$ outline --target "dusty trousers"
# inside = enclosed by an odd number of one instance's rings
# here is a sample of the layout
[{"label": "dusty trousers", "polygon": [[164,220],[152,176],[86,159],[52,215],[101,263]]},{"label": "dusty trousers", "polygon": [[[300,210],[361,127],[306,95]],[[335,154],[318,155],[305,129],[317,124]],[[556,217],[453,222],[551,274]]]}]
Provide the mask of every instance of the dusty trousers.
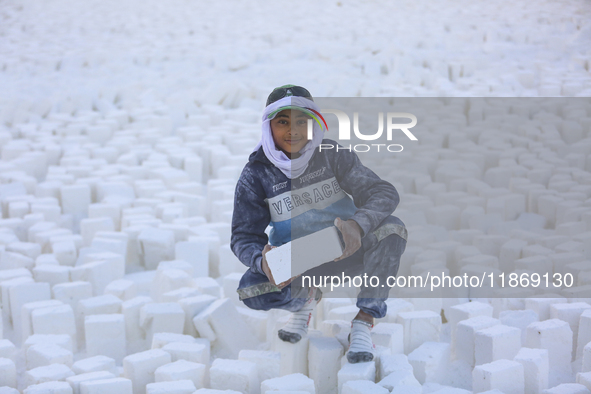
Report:
[{"label": "dusty trousers", "polygon": [[361,285],[356,304],[361,310],[376,318],[381,318],[385,316],[387,311],[386,301],[390,288],[386,285],[388,277],[395,277],[398,271],[401,255],[405,252],[407,232],[402,220],[394,216],[388,216],[374,231],[367,234],[361,239],[362,245],[354,254],[345,259],[335,262],[329,262],[305,272],[282,290],[271,284],[265,275],[249,270],[242,277],[237,290],[241,299],[248,308],[256,310],[285,309],[293,312],[301,309],[307,298],[310,283],[318,283],[328,276],[350,277],[359,276],[378,277],[378,286]]}]

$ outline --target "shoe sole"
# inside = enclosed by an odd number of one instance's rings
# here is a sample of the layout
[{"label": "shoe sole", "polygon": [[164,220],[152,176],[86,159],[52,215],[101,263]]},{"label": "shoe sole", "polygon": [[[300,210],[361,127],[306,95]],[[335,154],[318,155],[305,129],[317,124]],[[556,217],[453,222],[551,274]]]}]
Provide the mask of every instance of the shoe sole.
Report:
[{"label": "shoe sole", "polygon": [[[352,352],[348,351],[347,354],[347,359],[349,363],[354,364],[354,363],[369,362],[373,360],[374,356],[372,353],[368,352]],[[349,334],[348,337],[348,341],[350,345],[350,342],[351,334]]]},{"label": "shoe sole", "polygon": [[372,353],[368,352],[348,352],[347,355],[347,359],[351,364],[364,362],[368,362],[372,361],[374,357]]},{"label": "shoe sole", "polygon": [[289,342],[294,344],[300,341],[301,339],[301,335],[294,333],[288,332],[283,330],[279,330],[278,332],[278,336],[281,340],[285,342]]}]

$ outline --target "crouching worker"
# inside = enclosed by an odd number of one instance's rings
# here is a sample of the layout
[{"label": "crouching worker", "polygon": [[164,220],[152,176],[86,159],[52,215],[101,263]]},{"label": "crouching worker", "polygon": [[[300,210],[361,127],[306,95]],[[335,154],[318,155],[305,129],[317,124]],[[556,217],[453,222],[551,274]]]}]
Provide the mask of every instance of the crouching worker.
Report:
[{"label": "crouching worker", "polygon": [[[406,229],[401,221],[392,214],[399,202],[399,196],[393,185],[379,178],[373,171],[362,165],[356,153],[346,150],[318,150],[320,143],[338,145],[334,140],[324,139],[325,122],[310,93],[300,86],[286,85],[275,89],[269,96],[263,116],[262,137],[243,170],[236,186],[232,226],[231,248],[237,257],[249,268],[241,279],[238,290],[240,298],[249,308],[257,310],[284,309],[292,312],[290,320],[278,333],[280,340],[296,343],[307,334],[308,325],[314,308],[321,298],[321,290],[299,278],[319,275],[360,275],[377,276],[382,284],[397,273],[401,256],[406,246]],[[342,256],[282,283],[275,283],[265,257],[266,253],[273,248],[333,225],[337,227],[344,250]],[[357,300],[358,313],[352,322],[347,359],[352,363],[371,361],[374,357],[374,346],[370,334],[375,319],[386,316],[389,286],[361,287]],[[307,139],[308,119],[313,119],[313,139]],[[272,227],[268,238],[265,232],[268,225]]]}]

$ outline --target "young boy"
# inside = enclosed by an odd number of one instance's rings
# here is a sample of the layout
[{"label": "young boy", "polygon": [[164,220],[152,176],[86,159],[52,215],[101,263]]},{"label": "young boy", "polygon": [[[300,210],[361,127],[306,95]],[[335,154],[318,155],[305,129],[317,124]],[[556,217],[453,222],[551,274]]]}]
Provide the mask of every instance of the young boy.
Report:
[{"label": "young boy", "polygon": [[[250,156],[236,186],[232,228],[231,248],[238,258],[250,268],[241,279],[238,290],[241,299],[249,308],[259,310],[284,309],[292,312],[291,318],[278,334],[283,341],[296,343],[306,334],[313,309],[322,296],[320,290],[314,287],[295,286],[294,278],[279,284],[275,283],[264,256],[270,249],[333,225],[337,227],[345,247],[341,257],[302,274],[312,276],[320,273],[378,276],[383,285],[388,276],[395,276],[406,245],[406,230],[403,223],[392,214],[399,202],[399,196],[395,188],[362,164],[354,152],[347,150],[317,150],[321,143],[337,145],[335,141],[323,138],[326,125],[310,93],[300,86],[286,85],[275,89],[268,97],[263,117],[261,141]],[[375,355],[370,333],[375,319],[385,317],[389,287],[362,287],[357,300],[358,314],[353,320],[347,357],[350,363],[371,361]],[[308,119],[313,119],[313,137],[308,141],[307,128]],[[268,225],[272,226],[269,237],[264,233]]]}]

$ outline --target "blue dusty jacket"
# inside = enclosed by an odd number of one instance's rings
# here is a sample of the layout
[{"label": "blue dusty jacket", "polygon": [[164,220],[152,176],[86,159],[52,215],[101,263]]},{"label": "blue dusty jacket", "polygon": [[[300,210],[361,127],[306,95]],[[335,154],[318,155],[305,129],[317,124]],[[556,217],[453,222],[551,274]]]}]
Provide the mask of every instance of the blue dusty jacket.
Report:
[{"label": "blue dusty jacket", "polygon": [[[309,162],[306,171],[299,177],[291,180],[269,161],[261,147],[250,155],[249,160],[242,172],[236,186],[232,224],[231,249],[241,262],[256,272],[264,274],[261,268],[262,250],[267,243],[277,246],[333,225],[336,217],[355,220],[363,231],[363,236],[375,230],[385,218],[391,215],[399,203],[399,195],[394,186],[381,178],[361,163],[355,152],[331,149],[320,152],[316,150]],[[337,146],[337,142],[325,138],[322,143]],[[268,225],[272,227],[269,238],[265,232]]]}]

